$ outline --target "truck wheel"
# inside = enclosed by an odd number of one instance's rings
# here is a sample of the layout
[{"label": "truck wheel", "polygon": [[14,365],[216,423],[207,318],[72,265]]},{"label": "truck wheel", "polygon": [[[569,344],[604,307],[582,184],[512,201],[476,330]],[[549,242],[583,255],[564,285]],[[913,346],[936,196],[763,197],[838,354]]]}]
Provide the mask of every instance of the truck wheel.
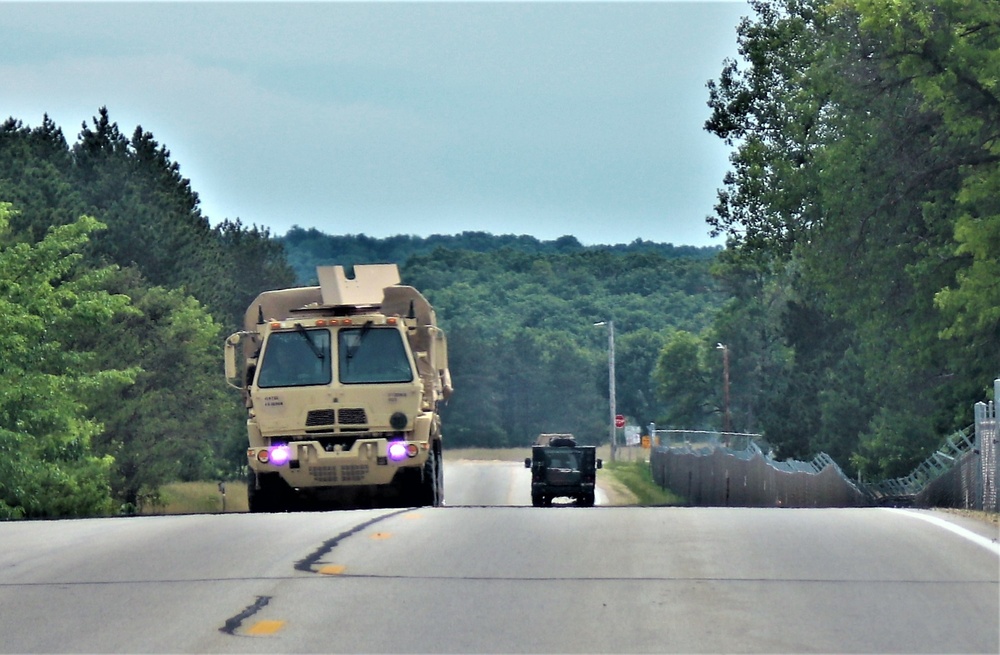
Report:
[{"label": "truck wheel", "polygon": [[579,497],[577,502],[581,506],[590,507],[594,506],[595,501],[595,497],[593,493],[588,493]]},{"label": "truck wheel", "polygon": [[540,507],[544,505],[543,499],[540,495],[536,494],[532,494],[532,505],[535,507]]},{"label": "truck wheel", "polygon": [[421,472],[421,480],[418,497],[418,504],[422,506],[440,506],[442,497],[442,487],[443,477],[440,471],[440,464],[437,452],[432,450]]},{"label": "truck wheel", "polygon": [[271,510],[264,508],[269,504],[267,501],[267,490],[263,487],[257,490],[257,476],[252,469],[248,471],[247,480],[247,488],[248,508],[251,513],[265,512]]},{"label": "truck wheel", "polygon": [[[270,512],[279,512],[285,509],[283,483],[279,480],[275,480],[273,475],[263,475],[258,477],[254,471],[250,470],[248,474],[248,503],[249,511],[253,513]],[[259,480],[260,489],[256,488]]]},{"label": "truck wheel", "polygon": [[437,491],[434,506],[444,506],[444,491],[443,456],[440,450],[436,450],[435,453],[437,463],[436,468],[436,481]]}]

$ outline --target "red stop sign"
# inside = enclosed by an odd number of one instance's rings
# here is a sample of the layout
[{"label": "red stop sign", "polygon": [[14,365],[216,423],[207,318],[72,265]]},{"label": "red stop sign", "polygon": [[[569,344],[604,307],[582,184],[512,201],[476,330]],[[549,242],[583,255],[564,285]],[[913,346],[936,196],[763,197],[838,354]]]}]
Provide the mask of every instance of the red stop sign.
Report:
[{"label": "red stop sign", "polygon": [[622,415],[615,415],[615,428],[625,428],[625,417]]}]

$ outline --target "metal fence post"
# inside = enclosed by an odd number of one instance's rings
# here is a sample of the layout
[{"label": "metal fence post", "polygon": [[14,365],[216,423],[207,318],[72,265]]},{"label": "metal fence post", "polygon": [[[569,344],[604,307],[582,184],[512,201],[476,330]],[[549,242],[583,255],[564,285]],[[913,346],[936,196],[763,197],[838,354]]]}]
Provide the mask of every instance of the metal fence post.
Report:
[{"label": "metal fence post", "polygon": [[[998,435],[996,409],[996,400],[986,403],[980,402],[975,405],[975,441],[974,448],[979,458],[979,465],[976,469],[977,487],[975,494],[979,508],[988,511],[1000,511],[1000,502],[998,502],[998,461],[997,457],[998,443]],[[995,379],[994,384],[994,399],[1000,399],[1000,379]]]}]

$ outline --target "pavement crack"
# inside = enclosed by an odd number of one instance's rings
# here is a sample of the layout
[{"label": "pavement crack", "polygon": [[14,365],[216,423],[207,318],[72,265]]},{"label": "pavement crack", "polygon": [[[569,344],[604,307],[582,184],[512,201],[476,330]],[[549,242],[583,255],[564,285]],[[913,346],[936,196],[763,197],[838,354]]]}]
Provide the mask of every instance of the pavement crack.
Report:
[{"label": "pavement crack", "polygon": [[227,620],[223,627],[219,628],[219,631],[230,635],[235,635],[235,633],[246,619],[254,615],[266,606],[271,600],[271,596],[258,596],[253,604],[246,607],[243,611]]},{"label": "pavement crack", "polygon": [[407,512],[411,511],[411,507],[398,511],[376,517],[361,523],[323,542],[314,552],[295,563],[294,567],[296,571],[307,572],[313,572],[312,566],[329,553],[343,540],[373,525],[385,520]]}]

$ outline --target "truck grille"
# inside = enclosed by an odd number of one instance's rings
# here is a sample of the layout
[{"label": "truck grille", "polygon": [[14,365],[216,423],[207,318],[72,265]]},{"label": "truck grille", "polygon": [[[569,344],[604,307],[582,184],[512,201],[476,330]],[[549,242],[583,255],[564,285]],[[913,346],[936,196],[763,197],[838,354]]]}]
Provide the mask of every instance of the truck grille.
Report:
[{"label": "truck grille", "polygon": [[358,482],[364,479],[370,470],[368,464],[351,464],[340,466],[316,466],[310,467],[309,472],[317,482],[333,483],[342,482]]},{"label": "truck grille", "polygon": [[306,427],[311,427],[332,426],[338,423],[342,425],[363,425],[367,424],[367,417],[364,408],[345,408],[340,410],[328,409],[312,410],[307,413],[306,422]]},{"label": "truck grille", "polygon": [[337,467],[333,466],[316,466],[310,467],[309,472],[317,482],[329,482],[327,483],[337,482]]},{"label": "truck grille", "polygon": [[306,420],[306,426],[317,426],[334,425],[336,421],[335,414],[335,410],[331,409],[325,409],[323,410],[313,410],[308,412]]},{"label": "truck grille", "polygon": [[365,411],[363,408],[347,408],[343,409],[340,409],[338,413],[339,423],[343,425],[362,425],[367,423],[367,419]]},{"label": "truck grille", "polygon": [[341,480],[344,482],[354,482],[363,480],[366,475],[367,475],[369,467],[366,465],[346,465],[341,467]]}]

